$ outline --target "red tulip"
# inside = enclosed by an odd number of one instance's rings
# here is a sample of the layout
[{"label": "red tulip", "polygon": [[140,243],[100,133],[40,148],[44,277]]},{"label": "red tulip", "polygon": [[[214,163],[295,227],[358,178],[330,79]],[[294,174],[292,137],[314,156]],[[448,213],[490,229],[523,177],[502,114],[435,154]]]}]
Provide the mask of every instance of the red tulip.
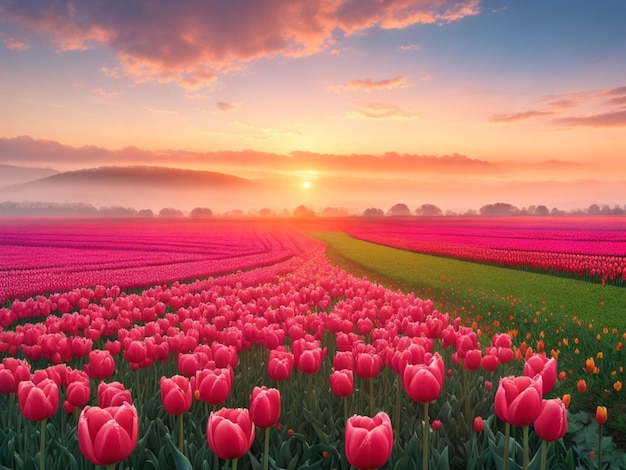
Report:
[{"label": "red tulip", "polygon": [[204,369],[196,373],[195,382],[195,387],[198,392],[200,400],[212,405],[218,405],[224,402],[230,394],[234,376],[232,368],[228,367],[227,369]]},{"label": "red tulip", "polygon": [[332,373],[329,378],[330,384],[331,389],[337,397],[346,397],[352,394],[354,387],[354,383],[353,374],[352,370],[346,369],[341,370],[337,370]]},{"label": "red tulip", "polygon": [[136,446],[138,437],[138,416],[135,407],[127,403],[118,406],[103,408],[85,406],[79,417],[77,432],[78,436],[79,447],[84,456],[95,465],[111,465],[122,461],[130,455]]},{"label": "red tulip", "polygon": [[526,361],[524,365],[524,375],[531,377],[533,377],[538,374],[542,377],[543,389],[543,394],[546,395],[551,391],[556,383],[557,375],[557,363],[555,358],[549,358],[544,355],[539,354],[535,354]]},{"label": "red tulip", "polygon": [[125,402],[132,404],[131,392],[124,387],[124,385],[119,382],[115,382],[107,383],[101,382],[98,387],[98,407],[103,408],[114,406],[120,406]]},{"label": "red tulip", "polygon": [[84,368],[89,377],[96,380],[104,380],[112,376],[115,371],[115,361],[109,350],[92,350],[89,354],[89,362]]},{"label": "red tulip", "polygon": [[495,410],[496,414],[500,419],[513,425],[521,427],[526,426],[534,422],[538,415],[541,409],[542,397],[542,380],[540,376],[535,379],[527,376],[522,376],[516,377],[510,376],[501,379],[498,389],[495,396]]},{"label": "red tulip", "polygon": [[533,426],[536,433],[540,438],[546,441],[555,441],[563,437],[567,430],[568,425],[567,416],[567,409],[565,403],[559,398],[547,400],[543,399],[539,415],[534,422]]},{"label": "red tulip", "polygon": [[473,427],[474,427],[474,431],[478,433],[482,432],[484,429],[484,422],[482,418],[483,417],[478,416],[474,418]]},{"label": "red tulip", "polygon": [[270,351],[268,365],[268,374],[271,379],[277,382],[286,380],[291,375],[294,363],[294,358],[293,354],[288,352],[283,348],[280,347]]},{"label": "red tulip", "polygon": [[228,460],[239,458],[246,454],[250,448],[254,440],[255,434],[255,428],[247,409],[237,408],[239,409],[223,408],[216,412],[212,412],[209,417],[207,427],[207,437],[208,443],[213,452],[221,459]]},{"label": "red tulip", "polygon": [[384,412],[380,412],[372,418],[365,416],[355,415],[348,419],[345,430],[345,451],[347,460],[350,464],[358,469],[375,469],[384,465],[391,455],[393,447],[393,432],[390,417]]},{"label": "red tulip", "polygon": [[351,351],[338,351],[335,355],[333,362],[333,367],[335,370],[350,369],[350,370],[354,369],[354,359],[353,355]]},{"label": "red tulip", "polygon": [[176,375],[170,378],[161,377],[160,386],[161,399],[166,412],[172,415],[180,415],[190,410],[193,396],[191,384],[188,378],[180,375]]},{"label": "red tulip", "polygon": [[20,382],[17,389],[19,407],[26,418],[32,421],[42,421],[54,415],[58,408],[59,402],[59,394],[58,385],[52,380],[48,378],[36,384],[29,380]]},{"label": "red tulip", "polygon": [[279,390],[274,388],[268,388],[264,386],[262,387],[254,387],[253,391],[250,397],[249,413],[254,425],[262,429],[269,428],[275,425],[278,421],[281,411],[281,399]]},{"label": "red tulip", "polygon": [[445,373],[443,359],[438,353],[431,355],[428,353],[425,358],[427,362],[424,364],[407,365],[404,370],[403,379],[404,387],[410,398],[419,403],[426,403],[436,400],[439,396],[443,387],[443,382]]}]

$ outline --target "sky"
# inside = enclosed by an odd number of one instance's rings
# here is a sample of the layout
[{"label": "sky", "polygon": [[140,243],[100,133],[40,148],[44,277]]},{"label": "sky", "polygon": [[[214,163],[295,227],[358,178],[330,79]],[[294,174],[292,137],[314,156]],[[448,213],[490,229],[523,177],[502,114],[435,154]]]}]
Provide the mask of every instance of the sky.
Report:
[{"label": "sky", "polygon": [[586,208],[593,203],[626,205],[626,65],[626,3],[622,0],[431,0],[238,0],[68,1],[0,0],[0,163],[33,167],[49,167],[62,171],[103,166],[149,165],[217,171],[291,188],[290,204],[306,203],[316,209],[329,206],[360,210],[401,202],[412,208],[430,202],[445,210],[462,211],[498,201],[522,207],[541,204],[564,209]]}]

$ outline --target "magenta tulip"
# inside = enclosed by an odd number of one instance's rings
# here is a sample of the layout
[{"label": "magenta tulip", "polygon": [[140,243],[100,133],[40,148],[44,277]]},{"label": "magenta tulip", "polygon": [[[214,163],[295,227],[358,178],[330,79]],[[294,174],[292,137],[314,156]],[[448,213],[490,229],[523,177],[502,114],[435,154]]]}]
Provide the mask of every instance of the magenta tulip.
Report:
[{"label": "magenta tulip", "polygon": [[254,387],[253,391],[250,397],[249,413],[252,420],[256,427],[263,429],[269,428],[278,423],[281,411],[281,399],[279,390],[274,388],[268,388],[264,386],[262,387]]},{"label": "magenta tulip", "polygon": [[89,461],[97,465],[111,465],[122,461],[130,455],[136,446],[138,437],[138,416],[135,407],[126,403],[118,407],[117,406],[104,408],[86,406],[79,416],[78,427],[78,441],[80,450]]},{"label": "magenta tulip", "polygon": [[267,371],[270,378],[277,382],[283,381],[290,377],[294,364],[294,358],[293,354],[286,351],[282,348],[278,348],[270,351]]},{"label": "magenta tulip", "polygon": [[122,383],[118,382],[105,383],[101,382],[98,387],[98,406],[101,408],[105,408],[113,406],[121,406],[124,402],[132,404],[132,399],[130,390],[127,390]]},{"label": "magenta tulip", "polygon": [[253,443],[255,435],[255,428],[248,410],[240,408],[236,409],[223,408],[216,412],[212,412],[209,417],[207,427],[207,437],[208,443],[213,452],[220,458],[226,460],[238,459],[247,453]]},{"label": "magenta tulip", "polygon": [[350,464],[358,469],[375,469],[384,465],[391,455],[394,441],[391,421],[388,415],[384,412],[380,412],[372,418],[365,416],[355,415],[348,419],[345,430],[345,451],[347,460]]}]

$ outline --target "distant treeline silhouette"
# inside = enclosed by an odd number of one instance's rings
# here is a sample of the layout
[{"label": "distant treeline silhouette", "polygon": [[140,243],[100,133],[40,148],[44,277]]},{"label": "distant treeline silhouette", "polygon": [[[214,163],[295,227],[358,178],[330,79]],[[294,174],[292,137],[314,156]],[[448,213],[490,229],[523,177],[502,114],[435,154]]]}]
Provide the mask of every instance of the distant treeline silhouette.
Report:
[{"label": "distant treeline silhouette", "polygon": [[[407,217],[414,216],[427,217],[450,216],[549,216],[572,215],[626,215],[626,204],[622,207],[616,205],[612,208],[606,204],[592,204],[586,208],[567,211],[554,207],[550,209],[545,205],[529,206],[520,209],[512,204],[499,202],[482,206],[479,210],[470,210],[463,212],[445,211],[433,204],[422,204],[413,211],[404,203],[396,203],[386,211],[380,208],[372,207],[365,209],[360,215],[366,217]],[[183,217],[196,218],[207,218],[216,215],[211,209],[206,207],[196,207],[187,214],[180,209],[169,207],[163,208],[156,214],[150,209],[137,210],[131,207],[117,206],[105,206],[98,208],[90,204],[82,203],[63,203],[32,201],[5,201],[0,203],[0,216],[77,216],[126,217],[146,217],[179,218]],[[327,207],[318,213],[304,205],[299,205],[294,211],[284,210],[276,212],[266,208],[245,213],[238,208],[218,215],[228,217],[257,216],[264,217],[268,216],[306,218],[319,216],[324,217],[338,217],[356,215],[343,208]]]}]

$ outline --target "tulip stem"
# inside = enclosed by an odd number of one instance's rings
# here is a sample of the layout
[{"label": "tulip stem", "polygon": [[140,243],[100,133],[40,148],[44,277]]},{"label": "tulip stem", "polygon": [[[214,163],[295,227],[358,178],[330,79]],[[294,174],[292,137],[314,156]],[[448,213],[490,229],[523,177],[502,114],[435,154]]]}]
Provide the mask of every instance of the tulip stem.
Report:
[{"label": "tulip stem", "polygon": [[370,416],[374,417],[374,378],[370,378],[369,381],[369,400]]},{"label": "tulip stem", "polygon": [[109,464],[106,466],[107,470],[115,470],[115,468],[116,464]]},{"label": "tulip stem", "polygon": [[603,425],[599,425],[599,431],[598,452],[598,469],[602,470],[602,457],[603,459],[602,452],[602,436],[603,432],[602,429]]},{"label": "tulip stem", "polygon": [[527,470],[529,465],[529,427],[528,425],[523,427],[523,470]]},{"label": "tulip stem", "polygon": [[236,458],[232,460],[231,470],[237,470],[238,462],[238,458]]},{"label": "tulip stem", "polygon": [[348,397],[343,397],[344,413],[344,429],[346,425],[348,418]]},{"label": "tulip stem", "polygon": [[45,441],[46,427],[46,423],[47,419],[43,419],[40,423],[40,469],[43,470],[45,469]]},{"label": "tulip stem", "polygon": [[269,427],[265,429],[264,451],[263,460],[263,470],[268,470],[269,466],[269,449],[270,437],[270,433],[271,427],[270,429]]},{"label": "tulip stem", "polygon": [[544,440],[543,439],[542,446],[541,461],[540,470],[546,470],[547,458],[547,448],[548,442]]},{"label": "tulip stem", "polygon": [[503,462],[504,462],[503,470],[509,470],[509,457],[510,435],[510,423],[506,422],[505,423],[505,431],[504,454],[504,458]]},{"label": "tulip stem", "polygon": [[179,422],[179,443],[178,447],[180,452],[183,453],[184,439],[184,433],[183,418],[183,414],[181,413],[178,420]]},{"label": "tulip stem", "polygon": [[427,401],[424,405],[424,410],[423,433],[423,453],[422,466],[422,470],[428,470],[428,441],[429,423],[428,425],[429,419],[429,409],[428,411],[429,404]]}]

